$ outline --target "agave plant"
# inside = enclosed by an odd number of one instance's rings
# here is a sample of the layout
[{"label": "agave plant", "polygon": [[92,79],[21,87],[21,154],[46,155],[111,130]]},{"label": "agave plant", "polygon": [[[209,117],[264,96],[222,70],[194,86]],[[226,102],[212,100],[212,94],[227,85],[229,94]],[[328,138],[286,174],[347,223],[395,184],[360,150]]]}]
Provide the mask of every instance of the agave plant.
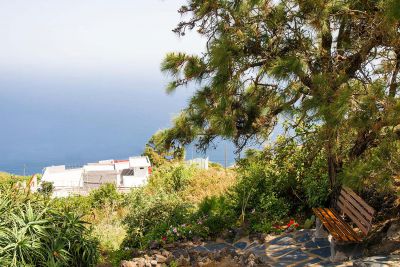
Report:
[{"label": "agave plant", "polygon": [[99,255],[99,245],[97,240],[90,235],[91,230],[87,223],[83,220],[81,215],[78,215],[71,211],[65,212],[60,212],[52,207],[52,202],[47,198],[35,195],[18,194],[10,189],[0,188],[0,266],[22,267],[37,266],[55,267],[74,266],[94,266],[97,262]]}]

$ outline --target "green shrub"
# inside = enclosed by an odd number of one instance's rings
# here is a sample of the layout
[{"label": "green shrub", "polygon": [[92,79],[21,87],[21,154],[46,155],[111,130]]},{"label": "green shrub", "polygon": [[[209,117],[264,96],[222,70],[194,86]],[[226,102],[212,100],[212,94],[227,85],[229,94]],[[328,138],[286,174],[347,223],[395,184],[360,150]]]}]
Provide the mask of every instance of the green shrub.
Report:
[{"label": "green shrub", "polygon": [[241,223],[250,226],[251,230],[256,231],[267,231],[274,224],[279,223],[296,214],[310,210],[311,207],[323,205],[328,198],[329,192],[329,186],[325,160],[322,153],[318,153],[315,155],[310,155],[310,150],[303,146],[300,146],[293,140],[280,137],[272,147],[266,147],[263,151],[253,150],[247,151],[246,156],[238,162],[238,172],[239,176],[238,183],[231,189],[231,195],[234,205],[234,210],[240,215]]},{"label": "green shrub", "polygon": [[199,205],[198,209],[193,220],[204,225],[208,231],[208,235],[215,236],[222,232],[223,230],[233,228],[235,224],[238,217],[234,210],[232,208],[232,204],[229,199],[224,196],[214,196],[205,198]]},{"label": "green shrub", "polygon": [[40,188],[38,190],[39,193],[44,195],[48,197],[51,196],[54,190],[54,186],[52,182],[43,181],[41,184]]},{"label": "green shrub", "polygon": [[187,167],[183,165],[179,165],[173,169],[172,170],[166,177],[166,184],[169,189],[174,192],[178,192],[184,189],[187,185],[192,175],[192,170],[194,170],[190,167]]},{"label": "green shrub", "polygon": [[92,210],[92,206],[91,199],[87,196],[75,195],[74,195],[62,198],[56,198],[52,200],[52,205],[53,207],[61,212],[65,210],[71,210],[78,214],[90,214]]},{"label": "green shrub", "polygon": [[187,166],[182,163],[170,163],[161,166],[154,171],[150,178],[149,184],[150,188],[157,190],[164,190],[172,193],[176,193],[181,191],[185,189],[189,183],[196,169],[193,167]]},{"label": "green shrub", "polygon": [[132,191],[128,197],[129,208],[129,212],[124,221],[127,228],[128,235],[124,242],[124,246],[133,247],[147,247],[152,241],[159,240],[165,235],[168,228],[173,225],[180,225],[186,222],[192,208],[189,204],[185,203],[175,194],[161,191],[156,194],[145,194],[143,189],[138,189]]},{"label": "green shrub", "polygon": [[95,266],[99,256],[98,243],[97,239],[91,237],[91,229],[80,215],[68,210],[63,211],[59,211],[53,207],[51,202],[39,195],[32,195],[28,197],[17,190],[5,190],[2,188],[0,194],[0,266],[38,266]]},{"label": "green shrub", "polygon": [[107,183],[102,185],[97,189],[93,190],[92,190],[89,195],[90,200],[93,208],[103,208],[107,206],[111,207],[112,209],[116,207],[121,206],[123,203],[124,198],[123,195],[118,192],[115,184],[111,183]]}]

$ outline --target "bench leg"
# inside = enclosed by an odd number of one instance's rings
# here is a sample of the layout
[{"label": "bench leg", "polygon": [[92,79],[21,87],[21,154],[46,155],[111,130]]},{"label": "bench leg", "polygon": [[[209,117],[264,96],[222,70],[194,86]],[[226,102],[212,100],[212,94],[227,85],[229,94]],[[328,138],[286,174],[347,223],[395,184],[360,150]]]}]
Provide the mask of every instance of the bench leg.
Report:
[{"label": "bench leg", "polygon": [[314,237],[317,238],[324,238],[328,237],[328,232],[325,230],[323,225],[319,218],[316,218],[316,230],[314,234]]},{"label": "bench leg", "polygon": [[330,242],[331,254],[330,260],[333,262],[341,262],[358,258],[362,256],[362,248],[360,244],[354,243],[341,243],[337,242],[333,239],[331,235],[330,234],[328,238]]}]

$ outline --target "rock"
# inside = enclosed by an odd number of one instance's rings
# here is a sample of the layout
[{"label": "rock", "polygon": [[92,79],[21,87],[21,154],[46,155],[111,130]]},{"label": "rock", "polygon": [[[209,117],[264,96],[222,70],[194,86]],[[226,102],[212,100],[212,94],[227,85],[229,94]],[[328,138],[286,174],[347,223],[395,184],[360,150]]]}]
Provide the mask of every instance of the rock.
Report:
[{"label": "rock", "polygon": [[248,257],[247,260],[247,262],[255,261],[256,257],[252,252]]},{"label": "rock", "polygon": [[151,260],[150,262],[151,266],[157,266],[157,261],[155,260]]},{"label": "rock", "polygon": [[237,230],[236,228],[236,231],[234,239],[236,241],[241,239],[242,237],[247,236],[248,233],[246,229],[242,228],[238,228]]},{"label": "rock", "polygon": [[400,238],[400,222],[393,222],[390,226],[388,230],[387,229],[386,237],[390,240],[399,240]]},{"label": "rock", "polygon": [[168,258],[171,254],[169,251],[165,250],[163,250],[161,254],[163,256]]},{"label": "rock", "polygon": [[208,258],[203,258],[202,260],[197,262],[197,265],[200,266],[205,266],[211,263],[212,261]]},{"label": "rock", "polygon": [[160,254],[161,252],[157,250],[151,250],[150,253],[151,255]]},{"label": "rock", "polygon": [[176,260],[178,264],[178,266],[185,266],[190,265],[190,258],[188,257],[184,257],[183,255],[179,255],[181,256],[177,259]]},{"label": "rock", "polygon": [[138,267],[145,267],[146,263],[145,259],[141,258],[140,257],[137,261]]},{"label": "rock", "polygon": [[151,248],[149,249],[156,249],[160,248],[160,243],[158,241],[155,241],[151,242],[151,243],[149,247]]},{"label": "rock", "polygon": [[353,266],[358,267],[364,267],[383,266],[400,266],[400,256],[398,255],[389,255],[387,256],[377,256],[365,258],[354,261]]},{"label": "rock", "polygon": [[249,261],[247,265],[247,266],[251,267],[256,266],[256,263],[253,261]]},{"label": "rock", "polygon": [[167,261],[167,257],[164,256],[159,254],[156,254],[155,256],[155,260],[159,263],[165,263]]},{"label": "rock", "polygon": [[137,265],[137,263],[133,261],[125,261],[125,260],[121,262],[120,267],[136,267]]}]

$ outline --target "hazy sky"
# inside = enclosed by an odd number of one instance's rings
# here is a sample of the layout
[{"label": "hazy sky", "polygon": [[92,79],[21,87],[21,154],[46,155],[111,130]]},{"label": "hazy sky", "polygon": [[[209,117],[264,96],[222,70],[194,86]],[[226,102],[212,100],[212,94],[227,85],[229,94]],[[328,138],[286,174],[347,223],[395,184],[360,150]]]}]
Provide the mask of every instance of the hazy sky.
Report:
[{"label": "hazy sky", "polygon": [[101,75],[113,75],[130,77],[134,75],[139,77],[157,75],[160,62],[166,52],[175,50],[192,51],[201,51],[202,43],[197,35],[192,35],[187,38],[180,39],[171,32],[181,17],[176,11],[185,1],[169,0],[69,0],[0,0],[0,34],[1,38],[0,65],[2,72],[23,75],[29,75],[43,77],[52,75],[87,77]]},{"label": "hazy sky", "polygon": [[184,1],[164,0],[0,0],[0,116],[1,120],[0,159],[0,169],[19,172],[24,163],[29,170],[37,170],[48,164],[72,164],[108,158],[121,158],[140,153],[147,139],[157,130],[168,126],[172,117],[184,107],[191,93],[189,89],[183,89],[172,96],[166,96],[164,89],[168,79],[159,72],[160,63],[166,52],[175,51],[200,52],[204,42],[195,34],[190,34],[181,40],[171,31],[181,19],[176,11]]}]

